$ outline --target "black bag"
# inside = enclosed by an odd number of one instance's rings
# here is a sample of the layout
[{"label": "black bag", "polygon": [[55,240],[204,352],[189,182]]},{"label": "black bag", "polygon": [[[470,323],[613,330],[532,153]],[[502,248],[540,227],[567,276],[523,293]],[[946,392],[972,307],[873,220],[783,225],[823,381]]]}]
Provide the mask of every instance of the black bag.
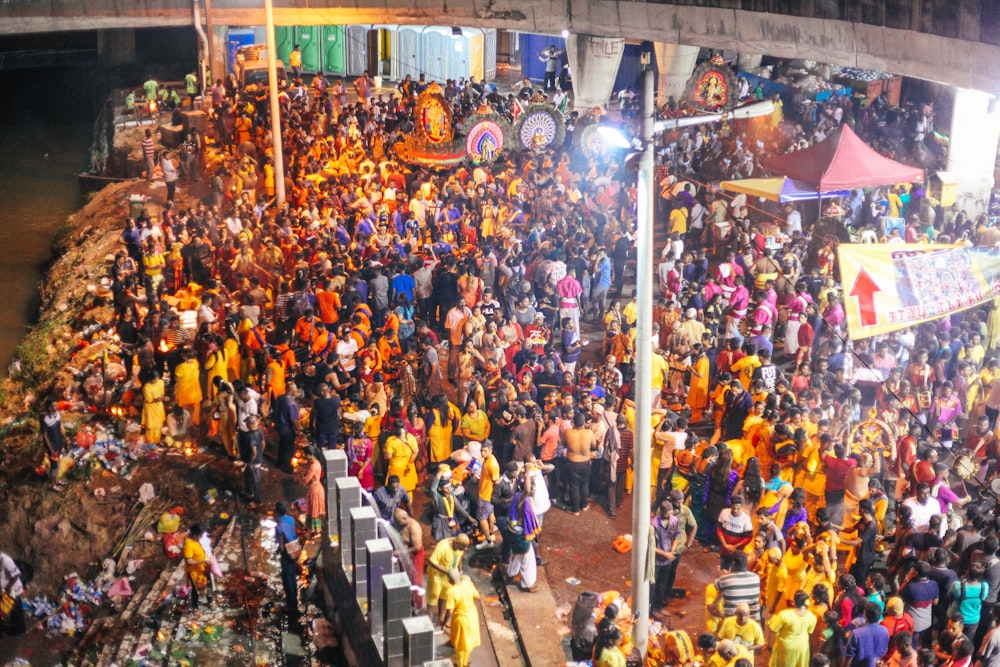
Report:
[{"label": "black bag", "polygon": [[597,635],[596,621],[594,615],[594,611],[600,603],[600,595],[593,592],[583,592],[579,596],[573,610],[571,623],[572,635],[570,644],[573,660],[578,661],[591,660],[593,652],[593,648]]}]

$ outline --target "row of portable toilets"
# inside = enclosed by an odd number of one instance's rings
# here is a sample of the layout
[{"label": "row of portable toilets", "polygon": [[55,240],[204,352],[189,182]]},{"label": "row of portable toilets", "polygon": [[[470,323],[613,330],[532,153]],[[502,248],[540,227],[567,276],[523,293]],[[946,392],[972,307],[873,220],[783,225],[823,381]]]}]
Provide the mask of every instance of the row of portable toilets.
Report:
[{"label": "row of portable toilets", "polygon": [[[368,69],[373,76],[380,76],[398,81],[408,74],[415,80],[423,72],[428,80],[443,82],[447,80],[473,77],[477,80],[493,80],[496,75],[497,33],[496,29],[456,28],[435,26],[353,25],[326,25],[322,26],[280,26],[275,28],[278,59],[288,65],[289,55],[297,43],[301,49],[303,71],[311,73],[321,72],[334,75],[356,76]],[[228,34],[230,69],[235,61],[237,49],[248,45],[267,43],[264,27],[230,28]]]}]

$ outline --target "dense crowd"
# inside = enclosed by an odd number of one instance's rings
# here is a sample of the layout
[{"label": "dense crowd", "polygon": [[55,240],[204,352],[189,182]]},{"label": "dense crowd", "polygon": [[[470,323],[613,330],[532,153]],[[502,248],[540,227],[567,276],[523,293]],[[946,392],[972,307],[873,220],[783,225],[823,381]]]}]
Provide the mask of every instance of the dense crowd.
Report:
[{"label": "dense crowd", "polygon": [[[535,590],[544,517],[553,506],[592,521],[599,510],[614,518],[630,488],[633,465],[652,465],[651,511],[656,571],[649,613],[658,618],[673,601],[678,563],[696,543],[719,554],[720,578],[706,591],[710,628],[696,643],[708,665],[739,665],[770,648],[770,665],[933,665],[1000,664],[1000,635],[993,631],[1000,571],[991,496],[948,477],[953,450],[970,449],[984,479],[996,462],[1000,384],[985,312],[974,310],[873,340],[849,341],[834,257],[837,238],[811,234],[816,223],[791,206],[766,216],[701,186],[694,178],[767,150],[787,150],[799,137],[763,134],[771,120],[662,136],[657,224],[661,229],[652,360],[653,414],[634,414],[636,304],[632,269],[636,208],[635,182],[616,155],[584,155],[573,148],[574,118],[564,147],[507,155],[502,163],[435,172],[409,168],[396,158],[394,145],[413,128],[413,107],[426,81],[403,81],[394,95],[377,94],[367,74],[352,82],[293,81],[281,100],[285,174],[274,174],[266,105],[218,82],[208,91],[214,121],[207,150],[196,137],[175,180],[195,179],[206,165],[212,192],[202,203],[128,220],[111,274],[122,361],[137,380],[122,401],[140,415],[147,441],[213,438],[242,469],[249,507],[259,507],[265,448],[282,474],[292,473],[304,433],[310,442],[299,473],[307,489],[307,531],[319,534],[324,507],[320,450],[343,447],[355,474],[410,552],[409,574],[437,622],[449,626],[460,666],[479,642],[473,587],[460,571],[465,549],[496,550],[509,580],[528,593]],[[613,607],[573,649],[601,666],[627,664],[626,618]],[[443,91],[459,118],[486,102],[505,114],[512,99],[476,82],[448,82]],[[925,213],[917,200],[905,234],[930,236],[958,217]],[[635,419],[653,420],[653,460],[633,461]],[[844,210],[878,213],[882,197],[859,194],[820,224],[842,227]],[[58,414],[53,404],[42,418],[58,451]],[[274,208],[275,178],[284,178],[288,201]],[[425,530],[436,546],[424,555]]]}]

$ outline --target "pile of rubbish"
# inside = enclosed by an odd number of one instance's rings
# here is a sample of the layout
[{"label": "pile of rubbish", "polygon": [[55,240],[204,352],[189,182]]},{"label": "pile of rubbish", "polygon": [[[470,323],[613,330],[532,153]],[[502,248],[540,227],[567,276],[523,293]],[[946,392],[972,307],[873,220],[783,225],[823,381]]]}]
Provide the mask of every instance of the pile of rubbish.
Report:
[{"label": "pile of rubbish", "polygon": [[42,627],[47,629],[47,636],[63,635],[73,637],[86,630],[90,625],[94,614],[106,601],[118,596],[125,590],[131,595],[131,590],[125,578],[125,584],[119,584],[113,577],[114,561],[111,561],[111,577],[107,577],[107,570],[92,582],[83,582],[76,572],[68,575],[58,596],[54,601],[41,597],[22,600],[26,615],[39,619]]}]

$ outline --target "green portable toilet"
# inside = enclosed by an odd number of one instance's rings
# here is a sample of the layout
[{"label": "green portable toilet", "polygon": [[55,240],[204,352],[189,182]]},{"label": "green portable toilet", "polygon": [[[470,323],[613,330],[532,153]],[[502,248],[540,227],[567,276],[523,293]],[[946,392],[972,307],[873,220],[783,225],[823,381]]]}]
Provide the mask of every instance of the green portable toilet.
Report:
[{"label": "green portable toilet", "polygon": [[321,47],[322,47],[320,26],[296,26],[295,31],[295,40],[300,46],[302,54],[302,70],[308,72],[317,72],[321,71]]},{"label": "green portable toilet", "polygon": [[322,29],[322,65],[325,72],[337,74],[346,74],[346,58],[344,32],[344,27],[339,25],[324,25]]},{"label": "green portable toilet", "polygon": [[276,57],[280,60],[287,66],[289,62],[289,55],[294,48],[295,30],[294,26],[275,26],[276,48]]}]

